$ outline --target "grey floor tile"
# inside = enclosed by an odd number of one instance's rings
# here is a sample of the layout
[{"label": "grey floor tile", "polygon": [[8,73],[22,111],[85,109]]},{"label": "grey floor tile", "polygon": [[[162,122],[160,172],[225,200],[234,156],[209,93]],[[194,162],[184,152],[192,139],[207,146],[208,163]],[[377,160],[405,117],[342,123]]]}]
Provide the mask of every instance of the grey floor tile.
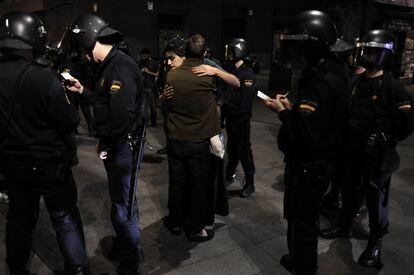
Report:
[{"label": "grey floor tile", "polygon": [[264,251],[259,246],[255,245],[256,246],[250,246],[243,249],[234,250],[210,259],[185,266],[172,272],[166,274],[197,274],[234,275],[239,275],[255,274],[262,271],[270,269],[278,264]]}]

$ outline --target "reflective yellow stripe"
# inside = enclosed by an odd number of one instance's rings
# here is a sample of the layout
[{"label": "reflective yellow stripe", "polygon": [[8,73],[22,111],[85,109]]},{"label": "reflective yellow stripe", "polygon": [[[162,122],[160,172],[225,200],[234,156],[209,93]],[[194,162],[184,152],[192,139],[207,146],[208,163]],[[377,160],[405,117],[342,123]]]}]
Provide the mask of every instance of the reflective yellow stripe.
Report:
[{"label": "reflective yellow stripe", "polygon": [[401,110],[404,110],[411,109],[411,105],[410,104],[407,104],[399,106],[400,111]]},{"label": "reflective yellow stripe", "polygon": [[313,112],[317,109],[316,108],[310,105],[306,104],[300,104],[300,109],[305,109]]}]

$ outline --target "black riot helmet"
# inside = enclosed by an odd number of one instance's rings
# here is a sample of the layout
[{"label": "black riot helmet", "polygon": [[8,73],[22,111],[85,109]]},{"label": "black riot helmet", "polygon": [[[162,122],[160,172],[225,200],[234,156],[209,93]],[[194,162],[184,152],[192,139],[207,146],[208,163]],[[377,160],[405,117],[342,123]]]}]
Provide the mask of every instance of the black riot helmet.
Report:
[{"label": "black riot helmet", "polygon": [[280,39],[283,41],[288,41],[292,44],[293,43],[300,44],[299,47],[300,52],[307,62],[311,64],[317,62],[322,58],[329,54],[330,48],[337,42],[337,31],[335,25],[329,16],[320,11],[314,10],[310,10],[298,14],[291,23],[286,34],[281,35]]},{"label": "black riot helmet", "polygon": [[392,61],[394,50],[394,44],[392,35],[389,32],[379,29],[368,31],[368,33],[357,43],[357,48],[359,49],[358,64],[367,69],[381,69],[385,67],[389,66]]},{"label": "black riot helmet", "polygon": [[101,18],[95,15],[87,14],[78,17],[67,30],[70,32],[70,41],[71,47],[75,47],[79,50],[88,52],[92,51],[95,45],[96,41],[100,40],[105,43],[112,44],[116,44],[123,40],[122,34],[116,30],[108,27],[108,23]]},{"label": "black riot helmet", "polygon": [[44,52],[47,47],[47,34],[42,22],[35,14],[15,11],[7,13],[0,18],[0,48],[4,48],[22,50],[34,50],[40,52]]},{"label": "black riot helmet", "polygon": [[231,61],[236,62],[240,60],[245,60],[249,58],[249,52],[246,40],[242,38],[235,38],[230,41],[225,47],[225,59]]}]

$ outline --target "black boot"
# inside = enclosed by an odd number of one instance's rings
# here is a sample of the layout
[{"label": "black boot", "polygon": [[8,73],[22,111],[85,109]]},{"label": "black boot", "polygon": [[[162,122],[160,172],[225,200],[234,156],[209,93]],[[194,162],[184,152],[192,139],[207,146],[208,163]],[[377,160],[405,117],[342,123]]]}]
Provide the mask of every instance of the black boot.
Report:
[{"label": "black boot", "polygon": [[376,241],[369,241],[368,244],[367,248],[363,251],[358,260],[358,264],[369,267],[374,267],[378,269],[379,270],[383,267],[383,263],[381,261],[381,254],[382,238],[377,238]]},{"label": "black boot", "polygon": [[140,275],[141,273],[141,265],[140,263],[134,264],[124,264],[122,262],[118,268],[118,275]]},{"label": "black boot", "polygon": [[118,268],[118,275],[140,275],[141,273],[142,264],[144,261],[144,255],[143,250],[140,246],[139,248],[135,249],[128,255],[123,255],[120,264]]},{"label": "black boot", "polygon": [[108,252],[107,253],[106,257],[111,261],[120,261],[121,257],[121,253],[122,249],[119,238],[115,237],[112,237],[112,246]]},{"label": "black boot", "polygon": [[70,267],[66,266],[65,269],[65,274],[68,275],[91,275],[91,273],[87,267],[77,266],[72,266]]},{"label": "black boot", "polygon": [[156,153],[162,155],[167,153],[167,147],[166,146],[158,150],[157,151]]},{"label": "black boot", "polygon": [[248,184],[248,185],[246,184],[243,188],[239,196],[242,198],[247,198],[251,196],[255,191],[255,189],[254,185]]},{"label": "black boot", "polygon": [[229,183],[233,183],[235,180],[236,175],[233,173],[226,173],[225,180]]},{"label": "black boot", "polygon": [[292,257],[289,255],[283,255],[280,260],[280,265],[286,269],[289,272],[293,274],[294,270],[294,265]]},{"label": "black boot", "polygon": [[254,184],[254,180],[253,175],[246,175],[245,178],[245,184],[240,194],[241,199],[242,198],[246,198],[250,197],[255,190]]},{"label": "black boot", "polygon": [[319,234],[320,236],[320,237],[328,239],[341,238],[349,238],[350,236],[350,229],[339,226],[335,226],[330,228],[320,230]]}]

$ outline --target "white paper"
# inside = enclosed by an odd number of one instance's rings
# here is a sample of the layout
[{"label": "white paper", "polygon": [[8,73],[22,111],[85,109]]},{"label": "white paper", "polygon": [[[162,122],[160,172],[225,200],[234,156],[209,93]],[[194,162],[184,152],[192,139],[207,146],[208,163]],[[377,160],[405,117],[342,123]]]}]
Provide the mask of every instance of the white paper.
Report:
[{"label": "white paper", "polygon": [[258,89],[257,96],[260,98],[266,100],[270,99],[270,97],[263,93],[259,90]]},{"label": "white paper", "polygon": [[71,73],[64,72],[62,74],[61,72],[61,76],[66,80],[70,80],[75,78],[70,74]]}]

